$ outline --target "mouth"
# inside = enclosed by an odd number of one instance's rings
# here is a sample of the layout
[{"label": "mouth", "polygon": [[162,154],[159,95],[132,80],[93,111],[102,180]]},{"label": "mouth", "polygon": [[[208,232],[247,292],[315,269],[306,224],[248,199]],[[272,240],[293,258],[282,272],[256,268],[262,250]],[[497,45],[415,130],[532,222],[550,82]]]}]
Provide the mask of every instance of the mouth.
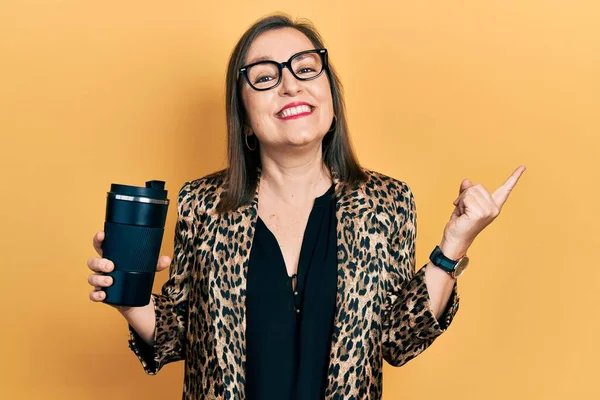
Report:
[{"label": "mouth", "polygon": [[287,120],[295,119],[307,116],[313,113],[315,107],[307,103],[303,103],[295,105],[291,104],[283,108],[282,110],[275,114],[278,119]]}]

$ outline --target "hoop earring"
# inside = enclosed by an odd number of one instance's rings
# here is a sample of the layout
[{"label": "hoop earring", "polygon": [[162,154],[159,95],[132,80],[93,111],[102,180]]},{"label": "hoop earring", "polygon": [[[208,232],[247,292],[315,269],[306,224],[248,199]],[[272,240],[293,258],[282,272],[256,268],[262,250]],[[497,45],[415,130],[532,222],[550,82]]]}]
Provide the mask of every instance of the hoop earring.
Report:
[{"label": "hoop earring", "polygon": [[[256,150],[258,140],[255,137],[255,144],[253,148],[250,147],[248,143],[248,136],[251,136],[249,135],[244,135],[245,137],[245,143],[247,147],[250,151],[252,151]],[[253,134],[252,136],[254,136]]]},{"label": "hoop earring", "polygon": [[336,129],[337,125],[337,118],[335,114],[334,115],[334,120],[333,127],[328,130],[327,133],[333,132]]}]

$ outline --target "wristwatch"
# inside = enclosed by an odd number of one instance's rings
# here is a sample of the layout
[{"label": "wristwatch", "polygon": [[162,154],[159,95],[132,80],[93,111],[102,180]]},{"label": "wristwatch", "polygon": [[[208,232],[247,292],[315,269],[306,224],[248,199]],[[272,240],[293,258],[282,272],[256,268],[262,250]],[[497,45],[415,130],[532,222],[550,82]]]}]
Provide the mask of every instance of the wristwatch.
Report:
[{"label": "wristwatch", "polygon": [[454,278],[458,278],[468,266],[469,259],[466,255],[458,260],[453,260],[445,256],[442,252],[439,246],[436,246],[430,255],[429,260],[435,265],[445,271]]}]

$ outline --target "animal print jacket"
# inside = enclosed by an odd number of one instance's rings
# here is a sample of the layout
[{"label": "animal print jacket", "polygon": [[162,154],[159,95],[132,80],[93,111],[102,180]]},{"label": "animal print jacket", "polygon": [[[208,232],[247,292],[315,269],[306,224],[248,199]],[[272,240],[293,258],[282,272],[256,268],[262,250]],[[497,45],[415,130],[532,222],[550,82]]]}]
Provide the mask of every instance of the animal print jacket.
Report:
[{"label": "animal print jacket", "polygon": [[[337,174],[332,175],[336,190],[337,239],[338,264],[336,306],[325,395],[325,399],[381,399],[383,359],[393,366],[401,366],[424,351],[440,335],[447,330],[459,307],[459,299],[456,282],[443,317],[437,320],[434,315],[426,285],[424,267],[415,272],[416,209],[412,192],[406,183],[370,170],[366,170],[368,181],[351,189],[342,190]],[[220,216],[215,209],[225,186],[222,174],[214,174],[185,183],[178,194],[178,218],[175,229],[174,256],[169,271],[169,279],[162,287],[161,294],[152,294],[155,306],[156,327],[153,347],[147,346],[131,327],[129,345],[138,357],[147,374],[156,374],[166,363],[185,359],[184,399],[244,399],[246,349],[245,344],[245,312],[246,274],[258,213],[258,187],[252,202]]]}]

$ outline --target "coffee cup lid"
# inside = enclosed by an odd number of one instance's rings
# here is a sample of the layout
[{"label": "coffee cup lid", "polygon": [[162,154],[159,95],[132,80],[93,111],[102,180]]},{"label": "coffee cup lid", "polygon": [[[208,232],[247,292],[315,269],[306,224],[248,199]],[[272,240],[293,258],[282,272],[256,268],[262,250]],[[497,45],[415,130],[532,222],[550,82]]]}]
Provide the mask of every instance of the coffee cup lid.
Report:
[{"label": "coffee cup lid", "polygon": [[165,181],[155,180],[147,181],[145,187],[140,187],[118,184],[111,184],[111,190],[108,194],[140,197],[144,197],[159,200],[167,200],[167,195],[168,191],[164,189]]}]

